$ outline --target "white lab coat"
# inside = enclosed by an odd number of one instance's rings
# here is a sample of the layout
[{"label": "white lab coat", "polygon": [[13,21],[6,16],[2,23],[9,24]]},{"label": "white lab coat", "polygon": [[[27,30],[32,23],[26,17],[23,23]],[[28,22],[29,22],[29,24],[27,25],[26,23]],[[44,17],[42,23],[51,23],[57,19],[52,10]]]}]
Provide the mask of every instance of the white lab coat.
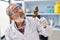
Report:
[{"label": "white lab coat", "polygon": [[[16,26],[14,22],[14,20],[8,29],[7,30],[5,35],[6,39],[7,40],[41,40],[39,39],[39,35],[37,31],[38,30],[40,31],[38,32],[43,32],[41,27],[40,28],[40,24],[36,23],[33,18],[26,18],[26,24],[24,34],[23,34],[17,30]],[[43,34],[44,34],[45,33],[43,33]]]}]

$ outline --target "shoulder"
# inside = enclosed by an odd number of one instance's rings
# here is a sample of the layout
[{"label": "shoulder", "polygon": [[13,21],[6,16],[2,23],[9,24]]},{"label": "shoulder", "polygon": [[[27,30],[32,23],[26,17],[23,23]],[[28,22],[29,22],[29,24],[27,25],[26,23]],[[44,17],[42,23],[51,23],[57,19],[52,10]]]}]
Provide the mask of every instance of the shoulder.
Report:
[{"label": "shoulder", "polygon": [[33,21],[34,19],[31,17],[27,17],[28,22],[29,21]]},{"label": "shoulder", "polygon": [[27,21],[30,25],[34,25],[35,23],[34,18],[30,17],[27,17]]},{"label": "shoulder", "polygon": [[11,25],[9,25],[6,30],[6,34],[8,31],[9,33],[11,29]]},{"label": "shoulder", "polygon": [[13,22],[10,24],[9,25],[6,30],[6,33],[10,33],[11,32],[13,27],[11,26],[13,26]]}]

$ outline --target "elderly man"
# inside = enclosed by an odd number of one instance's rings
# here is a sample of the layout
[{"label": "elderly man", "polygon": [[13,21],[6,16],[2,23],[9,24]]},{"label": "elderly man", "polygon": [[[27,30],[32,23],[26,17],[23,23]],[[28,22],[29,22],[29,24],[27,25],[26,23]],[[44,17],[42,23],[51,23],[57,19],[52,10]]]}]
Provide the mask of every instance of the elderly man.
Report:
[{"label": "elderly man", "polygon": [[10,5],[7,9],[7,14],[9,17],[11,21],[12,19],[12,22],[6,31],[5,38],[6,36],[6,40],[39,40],[39,36],[37,30],[40,32],[42,32],[42,30],[40,26],[40,24],[36,23],[35,22],[33,19],[27,18],[23,10],[17,3],[14,3]]}]

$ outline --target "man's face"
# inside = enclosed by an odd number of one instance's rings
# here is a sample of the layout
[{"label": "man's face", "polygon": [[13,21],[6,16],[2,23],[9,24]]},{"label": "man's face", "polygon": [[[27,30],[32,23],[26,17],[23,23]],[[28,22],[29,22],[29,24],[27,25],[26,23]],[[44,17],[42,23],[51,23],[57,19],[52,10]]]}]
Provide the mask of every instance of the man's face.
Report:
[{"label": "man's face", "polygon": [[21,7],[20,7],[16,5],[12,5],[10,11],[10,15],[9,15],[12,20],[14,20],[18,18],[18,17],[25,18],[25,15]]}]

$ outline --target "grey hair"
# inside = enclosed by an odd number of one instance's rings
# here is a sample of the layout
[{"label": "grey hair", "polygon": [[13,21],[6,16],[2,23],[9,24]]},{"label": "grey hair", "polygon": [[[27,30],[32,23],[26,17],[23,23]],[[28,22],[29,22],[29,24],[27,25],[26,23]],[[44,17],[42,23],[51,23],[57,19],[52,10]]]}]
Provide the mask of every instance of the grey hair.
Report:
[{"label": "grey hair", "polygon": [[10,6],[14,5],[12,4],[17,4],[15,3],[13,3],[9,5],[6,10],[7,15],[9,15],[10,11],[9,8],[10,10]]}]

